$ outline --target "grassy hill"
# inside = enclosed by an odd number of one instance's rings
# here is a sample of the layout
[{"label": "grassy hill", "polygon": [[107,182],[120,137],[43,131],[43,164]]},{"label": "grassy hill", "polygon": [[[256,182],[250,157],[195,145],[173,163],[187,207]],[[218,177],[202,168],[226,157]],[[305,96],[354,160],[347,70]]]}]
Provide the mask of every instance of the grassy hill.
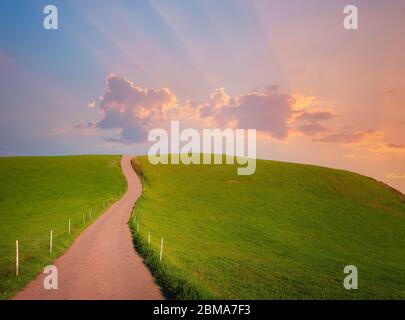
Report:
[{"label": "grassy hill", "polygon": [[[69,247],[76,236],[97,216],[103,211],[103,201],[108,205],[108,199],[114,198],[125,191],[126,184],[120,168],[120,156],[67,156],[65,157],[12,157],[0,158],[0,299],[8,298],[17,292],[42,270],[45,265],[49,264]],[[15,276],[15,240],[19,240],[20,252],[20,277]],[[53,232],[53,252],[49,253],[49,236],[51,228]],[[71,218],[71,236],[68,235],[68,222]],[[83,214],[85,218],[83,223]]]},{"label": "grassy hill", "polygon": [[[150,165],[146,157],[140,157],[132,163],[143,179],[144,191],[135,211],[136,221],[131,222],[135,243],[161,285],[178,298],[271,299],[374,299],[405,299],[405,202],[402,196],[373,179],[350,172],[315,166],[269,161],[258,161],[256,173],[251,176],[237,176],[235,165]],[[343,286],[345,265],[354,265],[358,268],[359,289],[348,291]],[[164,237],[163,263],[158,261],[160,238]],[[151,246],[147,245],[148,231],[151,231]],[[136,226],[139,222],[139,233]]]}]

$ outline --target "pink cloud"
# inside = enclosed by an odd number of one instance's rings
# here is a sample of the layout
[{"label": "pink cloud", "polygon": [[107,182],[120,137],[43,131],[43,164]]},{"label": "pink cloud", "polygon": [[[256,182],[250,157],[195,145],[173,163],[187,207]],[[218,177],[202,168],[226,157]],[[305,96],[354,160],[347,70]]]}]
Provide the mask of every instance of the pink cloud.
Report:
[{"label": "pink cloud", "polygon": [[332,119],[335,115],[331,111],[323,110],[311,110],[311,107],[308,107],[308,110],[303,110],[295,111],[295,115],[293,121],[291,121],[291,126],[292,124],[293,131],[309,136],[313,138],[319,138],[319,134],[323,134],[330,130],[326,126],[321,124],[320,122]]},{"label": "pink cloud", "polygon": [[73,127],[74,130],[81,130],[92,129],[96,128],[97,124],[94,122],[89,121],[89,122],[82,121],[77,124],[76,123]]},{"label": "pink cloud", "polygon": [[389,173],[385,175],[386,178],[391,179],[405,179],[405,173]]},{"label": "pink cloud", "polygon": [[212,126],[223,128],[232,127],[247,129],[254,128],[267,134],[277,139],[285,139],[288,135],[288,122],[293,112],[294,98],[287,94],[278,93],[275,85],[259,92],[254,92],[241,95],[235,98],[230,98],[222,87],[215,90],[206,102],[196,103],[189,101],[182,105],[178,106],[176,96],[167,88],[157,89],[143,88],[126,79],[110,73],[106,80],[107,87],[105,92],[100,98],[98,102],[92,102],[88,105],[92,108],[97,107],[104,117],[99,121],[95,123],[82,122],[74,126],[74,130],[81,130],[89,127],[103,129],[120,129],[120,134],[105,140],[112,142],[126,144],[130,143],[145,142],[149,130],[162,125],[166,121],[180,119],[194,121],[199,127]]},{"label": "pink cloud", "polygon": [[[72,128],[77,131],[92,129],[100,129],[104,130],[117,129],[119,133],[104,140],[110,143],[118,143],[125,144],[146,142],[147,136],[150,129],[165,126],[169,120],[183,120],[199,128],[211,127],[226,128],[255,129],[261,133],[276,139],[282,140],[287,138],[292,133],[301,134],[309,137],[315,142],[343,144],[365,144],[373,142],[375,146],[381,144],[382,135],[381,131],[371,130],[342,133],[335,129],[327,126],[323,122],[333,119],[335,115],[327,102],[318,101],[315,97],[307,97],[298,95],[279,93],[276,85],[260,91],[251,92],[234,97],[230,97],[223,87],[216,89],[205,102],[199,103],[188,101],[179,106],[177,98],[168,88],[155,89],[151,88],[143,88],[126,79],[110,73],[106,80],[106,90],[99,100],[88,104],[92,108],[98,108],[102,115],[102,119],[97,122],[80,122]],[[386,144],[385,148],[402,150],[402,145]]]},{"label": "pink cloud", "polygon": [[215,125],[219,127],[233,127],[243,129],[253,128],[257,130],[268,134],[277,139],[285,139],[288,135],[288,121],[293,112],[292,105],[294,100],[290,95],[277,93],[277,87],[271,87],[262,91],[249,93],[241,95],[235,98],[230,98],[222,88],[216,90],[211,96],[209,101],[197,107],[198,113],[201,118],[210,118]]},{"label": "pink cloud", "polygon": [[369,150],[373,152],[388,153],[405,153],[405,144],[385,143],[381,143],[370,148]]},{"label": "pink cloud", "polygon": [[314,141],[321,142],[331,143],[350,144],[354,144],[362,142],[368,142],[373,139],[381,137],[381,132],[374,130],[368,130],[364,131],[350,133],[335,133],[327,134],[323,135],[319,138],[314,139]]},{"label": "pink cloud", "polygon": [[136,86],[133,82],[113,74],[110,74],[107,78],[107,87],[106,91],[99,101],[98,106],[100,111],[103,115],[102,119],[96,123],[96,127],[102,129],[120,129],[121,133],[117,136],[110,139],[108,141],[121,143],[142,142],[146,140],[148,131],[159,121],[164,120],[165,112],[177,106],[177,100],[175,95],[167,88],[159,89],[143,88]]}]

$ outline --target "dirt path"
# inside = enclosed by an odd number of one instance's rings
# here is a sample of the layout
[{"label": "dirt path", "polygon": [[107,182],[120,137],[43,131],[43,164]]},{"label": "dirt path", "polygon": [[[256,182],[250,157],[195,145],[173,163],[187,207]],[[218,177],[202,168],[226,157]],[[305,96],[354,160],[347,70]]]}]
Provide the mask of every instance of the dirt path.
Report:
[{"label": "dirt path", "polygon": [[134,251],[131,234],[127,223],[134,203],[141,194],[142,186],[130,163],[131,156],[122,156],[121,166],[128,184],[128,189],[124,197],[113,205],[77,238],[70,249],[53,263],[58,267],[58,290],[45,290],[43,284],[44,274],[39,275],[35,280],[31,281],[25,289],[14,297],[14,299],[163,299],[162,294],[149,271],[143,263],[141,257]]}]

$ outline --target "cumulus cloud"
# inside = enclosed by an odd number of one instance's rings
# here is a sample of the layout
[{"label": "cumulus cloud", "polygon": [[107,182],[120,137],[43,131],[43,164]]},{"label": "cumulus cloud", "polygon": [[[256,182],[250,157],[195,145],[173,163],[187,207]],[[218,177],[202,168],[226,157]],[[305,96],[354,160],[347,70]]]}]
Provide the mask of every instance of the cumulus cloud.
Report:
[{"label": "cumulus cloud", "polygon": [[[176,95],[166,88],[157,89],[140,87],[129,80],[110,73],[106,80],[106,92],[96,101],[92,101],[87,105],[91,108],[98,109],[102,116],[101,120],[95,122],[83,121],[75,125],[73,129],[77,131],[102,130],[114,129],[118,134],[103,140],[109,143],[129,144],[146,142],[149,130],[160,127],[164,127],[169,120],[182,120],[190,123],[198,129],[210,127],[223,128],[255,129],[275,139],[283,140],[293,133],[310,137],[315,142],[346,144],[362,144],[381,139],[381,132],[372,130],[353,132],[342,132],[328,126],[326,122],[334,118],[335,114],[332,110],[330,102],[318,100],[314,97],[310,97],[294,94],[279,93],[277,86],[272,86],[259,91],[251,92],[234,97],[229,96],[223,87],[217,89],[203,102],[187,101],[179,105]],[[386,144],[385,148],[402,150],[401,146]]]},{"label": "cumulus cloud", "polygon": [[211,96],[208,102],[202,104],[197,107],[198,115],[203,119],[210,119],[217,127],[229,127],[243,129],[248,129],[253,128],[257,130],[268,134],[277,139],[285,139],[288,135],[288,121],[293,112],[292,107],[294,100],[290,95],[278,93],[276,87],[270,87],[262,91],[254,92],[241,95],[235,98],[230,98],[225,92],[223,88],[217,89]]},{"label": "cumulus cloud", "polygon": [[219,114],[220,122],[222,118],[229,117],[231,121],[235,119],[237,128],[249,129],[247,128],[255,128],[260,131],[268,133],[273,137],[279,139],[285,139],[288,135],[288,121],[292,113],[292,105],[294,101],[290,95],[286,94],[281,94],[271,88],[263,92],[256,92],[243,95],[235,99],[235,104],[221,110]]},{"label": "cumulus cloud", "polygon": [[177,106],[177,100],[175,95],[167,88],[157,89],[140,87],[128,80],[111,73],[107,78],[106,82],[107,86],[106,91],[100,98],[98,105],[99,110],[103,114],[103,118],[95,124],[95,128],[106,129],[120,129],[120,135],[107,139],[111,142],[129,143],[134,142],[145,142],[148,132],[158,121],[162,121],[166,112]]},{"label": "cumulus cloud", "polygon": [[201,127],[212,127],[249,129],[253,128],[263,132],[277,139],[285,139],[288,135],[288,123],[293,111],[294,98],[290,95],[278,93],[277,87],[273,86],[257,92],[248,93],[232,98],[226,93],[223,87],[216,89],[205,102],[197,103],[188,100],[183,105],[178,105],[176,96],[167,88],[157,89],[143,88],[126,79],[111,73],[106,80],[106,90],[99,100],[90,102],[88,106],[92,108],[98,108],[103,115],[101,120],[95,123],[87,122],[82,122],[74,126],[75,131],[89,128],[108,129],[119,129],[120,133],[116,136],[106,139],[109,142],[128,144],[132,143],[145,142],[150,129],[163,126],[165,121],[182,119],[192,121]]}]

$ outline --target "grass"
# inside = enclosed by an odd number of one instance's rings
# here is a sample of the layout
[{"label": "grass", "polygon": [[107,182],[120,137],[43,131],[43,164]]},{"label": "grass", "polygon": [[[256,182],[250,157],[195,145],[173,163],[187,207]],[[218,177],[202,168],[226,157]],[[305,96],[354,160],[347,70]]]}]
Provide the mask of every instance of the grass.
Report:
[{"label": "grass", "polygon": [[[10,298],[22,288],[42,270],[46,264],[50,264],[68,248],[83,229],[103,211],[103,201],[108,205],[108,200],[121,195],[126,190],[126,184],[121,172],[119,156],[66,156],[62,157],[10,157],[0,158],[0,299]],[[20,277],[15,276],[15,240],[19,240],[20,254]],[[49,254],[49,232],[53,229],[53,252]],[[71,236],[68,235],[68,222],[71,218]],[[90,218],[89,213],[90,209],[92,213]],[[82,221],[85,214],[85,222]]]},{"label": "grass", "polygon": [[[135,245],[159,282],[170,296],[180,299],[208,298],[213,299],[405,299],[405,202],[403,196],[391,190],[375,180],[350,172],[315,166],[258,160],[256,174],[249,176],[237,176],[235,165],[151,165],[146,157],[138,157],[132,164],[142,177],[144,190],[135,210],[136,222],[131,222]],[[354,265],[358,268],[359,290],[344,290],[343,283],[345,276],[343,270],[346,265]],[[160,237],[164,237],[163,261],[159,262]],[[151,246],[147,244],[148,231],[151,231]],[[136,227],[139,222],[139,233]]]}]

